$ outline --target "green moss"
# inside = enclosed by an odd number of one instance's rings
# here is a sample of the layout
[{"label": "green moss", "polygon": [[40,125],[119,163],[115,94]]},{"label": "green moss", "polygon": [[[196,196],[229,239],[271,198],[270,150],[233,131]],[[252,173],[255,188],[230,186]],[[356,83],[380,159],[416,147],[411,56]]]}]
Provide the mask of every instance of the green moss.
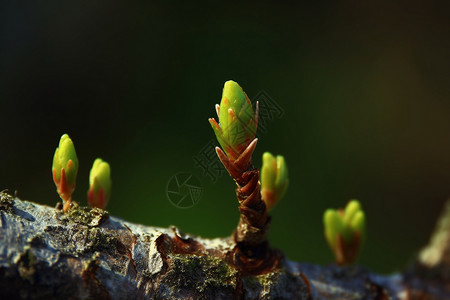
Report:
[{"label": "green moss", "polygon": [[107,211],[98,208],[80,207],[76,202],[72,202],[72,205],[68,212],[59,216],[61,221],[69,221],[84,225],[91,227],[96,227],[108,219],[109,215]]},{"label": "green moss", "polygon": [[200,292],[204,292],[207,288],[229,285],[235,287],[235,281],[234,281],[237,271],[231,267],[222,260],[218,258],[205,256],[185,255],[175,255],[171,257],[173,265],[179,271],[184,274],[185,278],[194,279],[198,275],[200,275],[201,281],[196,285],[196,289]]},{"label": "green moss", "polygon": [[3,211],[12,212],[12,211],[14,204],[14,197],[5,192],[1,191],[3,192],[0,192],[0,211]]},{"label": "green moss", "polygon": [[[278,276],[275,275],[275,273],[271,272],[266,274],[255,276],[256,280],[263,286],[267,286],[272,284],[274,278],[274,274],[277,278]],[[277,273],[279,272],[275,272]]]},{"label": "green moss", "polygon": [[[55,211],[55,218],[65,226],[47,226],[44,231],[49,234],[52,240],[64,253],[78,256],[85,253],[113,249],[115,249],[118,241],[114,234],[100,230],[99,226],[109,218],[108,212],[98,208],[80,207],[76,202],[72,202],[72,206],[65,214],[60,211]],[[66,226],[71,223],[77,226]]]},{"label": "green moss", "polygon": [[117,242],[117,238],[112,235],[110,235],[103,233],[100,229],[96,228],[91,228],[87,236],[89,241],[89,250],[93,251],[109,249],[115,249]]},{"label": "green moss", "polygon": [[281,277],[285,275],[285,271],[281,269],[272,272],[260,275],[254,276],[246,276],[242,278],[243,285],[245,286],[245,289],[249,291],[249,294],[256,295],[260,295],[262,291],[270,292],[274,287],[278,285]]},{"label": "green moss", "polygon": [[244,285],[257,295],[264,293],[268,299],[275,297],[278,299],[302,299],[309,294],[306,286],[301,278],[283,269],[278,269],[278,270],[268,273],[256,276],[250,276],[243,278]]},{"label": "green moss", "polygon": [[89,227],[77,224],[76,226],[71,226],[67,227],[61,226],[47,226],[44,230],[52,244],[63,253],[77,257],[86,253],[98,251],[114,251],[119,243],[117,238],[113,232],[109,233],[102,230],[96,227]]},{"label": "green moss", "polygon": [[225,291],[231,295],[236,290],[236,285],[237,271],[219,258],[207,256],[187,255],[169,255],[168,260],[169,264],[167,273],[164,276],[163,281],[168,282],[167,286],[172,286],[177,288],[177,290],[171,291],[164,291],[166,297],[174,297],[187,291],[188,294],[202,295],[200,299],[213,294],[218,290]]}]

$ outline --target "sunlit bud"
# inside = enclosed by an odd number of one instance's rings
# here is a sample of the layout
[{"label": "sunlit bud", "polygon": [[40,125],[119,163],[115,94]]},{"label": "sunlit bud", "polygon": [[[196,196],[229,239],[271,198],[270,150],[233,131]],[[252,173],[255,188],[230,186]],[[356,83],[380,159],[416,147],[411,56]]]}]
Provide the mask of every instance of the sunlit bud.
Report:
[{"label": "sunlit bud", "polygon": [[268,211],[277,203],[279,202],[286,192],[289,182],[287,165],[283,156],[279,155],[275,158],[270,152],[265,152],[263,155],[263,165],[261,171],[261,191],[262,199],[265,203]]},{"label": "sunlit bud", "polygon": [[64,203],[63,210],[65,212],[69,209],[72,195],[75,189],[76,184],[76,180],[78,169],[78,161],[74,146],[72,141],[68,135],[64,134],[61,138],[58,147],[55,152],[53,160],[52,170],[52,174],[54,182],[57,188],[57,191]]},{"label": "sunlit bud", "polygon": [[208,119],[222,148],[231,161],[234,161],[248,146],[254,140],[257,128],[257,113],[254,112],[250,101],[243,89],[235,82],[230,80],[225,83],[221,100],[220,105],[216,105],[216,110],[219,120],[218,124],[214,118]]},{"label": "sunlit bud", "polygon": [[111,192],[111,184],[110,167],[108,163],[99,158],[94,161],[92,168],[90,172],[88,196],[88,202],[90,207],[97,207],[103,209],[105,208],[109,200]]},{"label": "sunlit bud", "polygon": [[337,210],[329,209],[325,211],[323,219],[325,230],[325,237],[335,257],[337,264],[341,265],[354,263],[356,261],[365,239],[365,215],[358,200],[351,200],[346,206],[345,210]]}]

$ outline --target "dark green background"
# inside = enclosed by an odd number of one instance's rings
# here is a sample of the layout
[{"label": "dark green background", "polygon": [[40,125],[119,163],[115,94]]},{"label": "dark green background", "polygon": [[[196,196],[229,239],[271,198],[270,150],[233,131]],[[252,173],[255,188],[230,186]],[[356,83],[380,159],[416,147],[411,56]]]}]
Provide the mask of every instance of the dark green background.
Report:
[{"label": "dark green background", "polygon": [[[239,218],[232,179],[225,175],[213,184],[191,160],[214,135],[206,119],[215,115],[214,104],[220,102],[222,85],[229,78],[239,82],[250,97],[263,90],[286,111],[282,117],[269,122],[267,131],[261,137],[255,155],[255,164],[259,166],[262,152],[266,150],[285,155],[289,167],[291,183],[287,196],[274,210],[270,238],[272,244],[283,249],[290,259],[325,264],[333,260],[322,235],[322,214],[325,208],[343,206],[351,197],[360,199],[367,214],[368,238],[360,262],[378,272],[391,272],[403,267],[426,241],[445,199],[450,195],[450,42],[449,11],[436,2],[393,4],[383,1],[370,5],[354,1],[301,5],[265,1],[244,4],[231,1],[219,4],[137,2],[123,3],[108,1],[35,1],[27,4],[19,1],[3,1],[0,5],[0,112],[0,188],[16,189],[22,198],[54,206],[58,199],[50,172],[53,153],[62,133],[68,132],[75,142],[80,164],[75,200],[85,204],[89,170],[94,159],[99,156],[111,163],[113,178],[113,194],[108,208],[112,214],[133,222],[159,226],[177,225],[184,231],[209,237],[225,236],[231,233]],[[195,207],[182,210],[171,205],[165,196],[168,180],[179,171],[191,172],[201,180],[204,190],[201,200]]]}]

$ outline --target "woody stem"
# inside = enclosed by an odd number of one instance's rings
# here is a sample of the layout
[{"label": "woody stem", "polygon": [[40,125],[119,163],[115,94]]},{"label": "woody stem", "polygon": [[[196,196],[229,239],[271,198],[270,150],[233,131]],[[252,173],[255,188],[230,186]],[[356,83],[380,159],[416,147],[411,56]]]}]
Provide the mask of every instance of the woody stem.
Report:
[{"label": "woody stem", "polygon": [[236,190],[236,194],[240,205],[239,208],[241,215],[239,223],[234,235],[235,242],[244,247],[251,247],[264,244],[266,240],[266,234],[270,221],[267,215],[266,205],[261,198],[259,176],[259,171],[254,168],[251,159],[252,154],[256,146],[257,139],[254,139],[238,157],[230,159],[219,147],[215,148],[219,158],[223,164],[235,181],[237,186]]},{"label": "woody stem", "polygon": [[261,198],[259,176],[259,170],[255,169],[250,162],[248,169],[241,174],[238,178],[234,178],[237,185],[236,192],[237,197],[240,204],[239,209],[241,213],[240,220],[234,236],[237,243],[241,243],[247,246],[254,246],[262,244],[266,239],[266,235],[270,220],[267,215],[265,202],[264,204]]}]

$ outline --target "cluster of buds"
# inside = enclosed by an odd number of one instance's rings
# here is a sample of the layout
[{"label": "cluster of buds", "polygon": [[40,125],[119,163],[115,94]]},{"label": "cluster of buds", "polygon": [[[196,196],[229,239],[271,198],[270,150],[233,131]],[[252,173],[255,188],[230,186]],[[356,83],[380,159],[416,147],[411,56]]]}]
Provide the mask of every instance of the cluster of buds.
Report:
[{"label": "cluster of buds", "polygon": [[88,202],[90,207],[97,207],[103,209],[105,208],[109,200],[111,192],[111,186],[110,167],[108,163],[99,158],[97,158],[94,162],[91,170],[89,179]]},{"label": "cluster of buds", "polygon": [[[75,189],[78,170],[78,160],[73,142],[67,134],[63,134],[53,157],[52,172],[52,177],[57,189],[57,191],[63,201],[63,212],[67,212],[70,207],[72,199],[72,195]],[[109,199],[111,188],[110,169],[109,164],[100,159],[96,159],[91,170],[90,177],[90,185],[88,193],[88,201],[90,206],[104,209]]]},{"label": "cluster of buds", "polygon": [[325,237],[335,257],[336,263],[340,265],[352,264],[356,261],[365,239],[365,215],[358,200],[351,200],[344,209],[335,210],[329,209],[325,211],[323,220],[325,229]]},{"label": "cluster of buds", "polygon": [[75,191],[76,180],[78,169],[78,160],[73,143],[68,135],[64,134],[61,138],[54,155],[52,167],[52,172],[53,180],[57,188],[57,191],[63,201],[63,211],[66,212],[70,207],[73,192]]},{"label": "cluster of buds", "polygon": [[266,205],[268,212],[272,209],[275,204],[279,202],[286,192],[289,182],[287,165],[283,156],[279,155],[275,156],[268,152],[263,153],[263,163],[261,171],[261,190],[262,198]]}]

